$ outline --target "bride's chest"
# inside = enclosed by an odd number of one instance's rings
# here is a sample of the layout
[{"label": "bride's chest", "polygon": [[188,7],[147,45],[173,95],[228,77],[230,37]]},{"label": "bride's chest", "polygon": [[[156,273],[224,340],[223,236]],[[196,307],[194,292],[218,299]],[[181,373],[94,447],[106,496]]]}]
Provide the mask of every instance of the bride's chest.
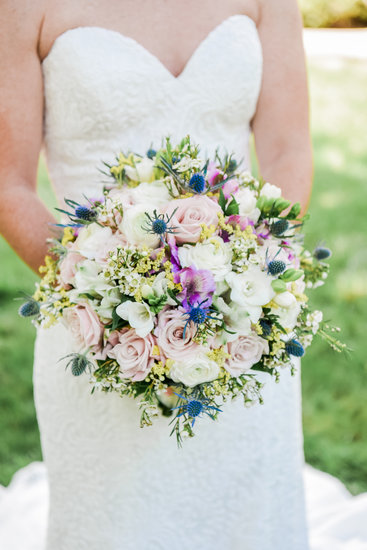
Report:
[{"label": "bride's chest", "polygon": [[45,113],[47,129],[61,137],[94,130],[110,130],[114,127],[146,126],[148,119],[153,125],[156,120],[169,118],[174,122],[183,117],[199,117],[204,121],[231,124],[248,123],[254,114],[261,83],[262,65],[262,51],[255,23],[245,15],[230,16],[209,33],[196,49],[177,78],[156,57],[136,41],[118,32],[99,27],[80,27],[68,30],[58,37],[43,64],[46,109]]}]

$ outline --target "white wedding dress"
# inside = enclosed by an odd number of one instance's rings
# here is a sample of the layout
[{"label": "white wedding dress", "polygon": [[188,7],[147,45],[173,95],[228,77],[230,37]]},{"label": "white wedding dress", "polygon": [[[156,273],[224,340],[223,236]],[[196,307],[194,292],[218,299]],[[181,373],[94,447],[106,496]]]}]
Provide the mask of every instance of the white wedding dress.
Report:
[{"label": "white wedding dress", "polygon": [[[153,427],[139,429],[139,410],[134,400],[103,393],[91,394],[87,377],[74,378],[58,360],[72,351],[72,343],[66,329],[59,325],[48,330],[39,330],[35,347],[34,392],[44,458],[47,467],[50,499],[46,550],[185,550],[189,548],[204,550],[308,550],[302,471],[303,465],[299,372],[293,378],[285,370],[279,384],[265,376],[264,405],[245,410],[240,400],[226,404],[217,424],[206,417],[197,423],[197,435],[178,450],[175,439],[169,437],[168,418],[160,418]],[[250,123],[255,111],[262,79],[262,51],[255,23],[246,15],[235,15],[226,19],[203,40],[179,76],[175,78],[157,58],[134,40],[117,32],[98,27],[80,27],[69,30],[58,37],[43,64],[45,103],[45,150],[49,172],[59,201],[65,197],[83,201],[83,194],[89,197],[99,196],[104,177],[97,171],[121,150],[145,153],[150,146],[160,147],[162,136],[170,134],[174,141],[189,133],[205,153],[212,154],[218,145],[249,165],[248,146]]]}]

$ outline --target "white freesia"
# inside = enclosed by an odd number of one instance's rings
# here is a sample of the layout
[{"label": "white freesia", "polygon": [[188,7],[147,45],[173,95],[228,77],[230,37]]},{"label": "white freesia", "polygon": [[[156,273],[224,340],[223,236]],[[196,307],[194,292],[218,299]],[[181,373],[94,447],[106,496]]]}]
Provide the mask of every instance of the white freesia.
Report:
[{"label": "white freesia", "polygon": [[100,257],[99,251],[105,248],[110,240],[113,247],[113,234],[110,227],[102,227],[95,223],[92,223],[87,226],[84,226],[73,244],[73,250],[77,251],[88,259],[95,259]]},{"label": "white freesia", "polygon": [[153,180],[154,174],[154,161],[146,157],[139,159],[139,157],[135,157],[135,166],[130,166],[126,164],[124,167],[126,175],[133,181],[142,182],[149,182]]},{"label": "white freesia", "polygon": [[260,210],[256,207],[257,199],[253,191],[248,188],[244,187],[239,189],[235,195],[235,198],[239,205],[239,214],[246,217],[255,222],[257,222],[259,218],[260,214]]},{"label": "white freesia", "polygon": [[260,196],[265,196],[266,198],[270,198],[275,199],[280,198],[282,192],[280,188],[274,185],[267,182],[266,182],[262,188],[260,192]]},{"label": "white freesia", "polygon": [[150,204],[151,207],[158,207],[166,203],[171,200],[171,198],[167,187],[162,180],[157,180],[150,183],[146,182],[141,183],[138,187],[132,188],[130,190],[130,195],[134,204],[142,204],[140,203]]},{"label": "white freesia", "polygon": [[225,243],[221,237],[214,237],[202,243],[197,243],[195,246],[186,244],[178,249],[178,254],[182,267],[188,267],[193,266],[197,269],[206,269],[211,271],[216,282],[223,281],[232,268],[231,264],[232,254],[230,243]]},{"label": "white freesia", "polygon": [[189,387],[193,387],[199,384],[215,380],[219,374],[219,365],[208,357],[205,351],[201,351],[192,356],[181,361],[175,361],[171,367],[169,375],[172,380],[177,383],[180,382]]},{"label": "white freesia", "polygon": [[292,293],[287,291],[277,294],[273,300],[278,307],[274,307],[271,309],[271,313],[277,315],[279,323],[286,329],[292,330],[295,326],[297,322],[298,316],[301,310],[301,305],[296,299]]},{"label": "white freesia", "polygon": [[273,301],[281,307],[289,308],[294,307],[297,301],[295,297],[291,292],[285,291],[275,295]]},{"label": "white freesia", "polygon": [[168,281],[164,272],[160,272],[154,280],[153,285],[146,284],[142,285],[141,290],[143,298],[148,299],[151,297],[160,298],[166,294],[167,300],[167,304],[172,305],[176,305],[176,302],[167,294],[168,286]]},{"label": "white freesia", "polygon": [[224,322],[227,329],[236,334],[231,334],[223,331],[222,338],[222,342],[229,342],[237,339],[239,335],[248,335],[251,331],[251,319],[247,309],[238,305],[234,301],[228,304],[220,297],[215,300],[215,304],[218,308],[223,317]]},{"label": "white freesia", "polygon": [[130,244],[137,245],[145,245],[151,248],[157,248],[160,242],[160,237],[154,233],[150,233],[144,228],[149,227],[149,221],[146,215],[146,213],[152,216],[154,208],[151,204],[143,203],[124,208],[123,218],[119,226],[119,228]]},{"label": "white freesia", "polygon": [[268,303],[275,295],[271,285],[273,278],[256,266],[251,265],[246,272],[238,273],[231,272],[225,278],[231,289],[231,300],[243,307],[246,308],[253,322],[257,322],[261,315],[262,311],[262,306]]},{"label": "white freesia", "polygon": [[122,303],[116,308],[116,312],[122,319],[127,320],[130,326],[135,329],[137,335],[143,338],[151,332],[154,326],[154,317],[146,303],[142,302],[134,302],[129,300]]},{"label": "white freesia", "polygon": [[72,290],[68,293],[71,299],[83,293],[96,294],[103,294],[112,287],[106,282],[106,281],[101,272],[101,266],[92,260],[86,260],[78,264],[74,280],[75,289]]},{"label": "white freesia", "polygon": [[117,288],[112,288],[104,294],[100,304],[101,305],[95,308],[100,317],[107,320],[112,318],[112,314],[113,310],[117,305],[121,303],[121,291]]}]

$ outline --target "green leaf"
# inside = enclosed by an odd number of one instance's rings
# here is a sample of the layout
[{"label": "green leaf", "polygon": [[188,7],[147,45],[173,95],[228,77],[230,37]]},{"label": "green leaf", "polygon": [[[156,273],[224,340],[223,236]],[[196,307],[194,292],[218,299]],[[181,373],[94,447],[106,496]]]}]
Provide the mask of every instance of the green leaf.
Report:
[{"label": "green leaf", "polygon": [[294,204],[289,212],[286,217],[286,219],[296,219],[299,215],[301,211],[301,206],[299,202],[298,202]]},{"label": "green leaf", "polygon": [[280,277],[283,281],[288,282],[295,281],[301,277],[302,277],[303,273],[304,273],[303,270],[289,269],[285,271]]},{"label": "green leaf", "polygon": [[280,279],[276,279],[271,282],[271,285],[274,291],[277,293],[285,292],[287,289],[285,281],[284,281]]},{"label": "green leaf", "polygon": [[223,192],[221,188],[220,191],[218,203],[222,210],[225,215],[226,207],[226,200]]},{"label": "green leaf", "polygon": [[226,210],[225,214],[229,216],[234,215],[238,215],[239,213],[239,205],[233,196],[232,194],[232,199],[226,208]]}]

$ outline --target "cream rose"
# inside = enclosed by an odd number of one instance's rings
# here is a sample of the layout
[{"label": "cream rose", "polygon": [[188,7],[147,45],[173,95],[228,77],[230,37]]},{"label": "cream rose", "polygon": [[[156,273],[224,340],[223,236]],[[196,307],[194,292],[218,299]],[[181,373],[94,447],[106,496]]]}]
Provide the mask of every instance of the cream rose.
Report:
[{"label": "cream rose", "polygon": [[178,249],[178,254],[182,267],[189,267],[193,266],[197,269],[206,269],[212,272],[215,281],[219,282],[224,280],[227,274],[229,274],[232,268],[231,264],[232,258],[232,253],[230,243],[225,243],[221,237],[214,237],[213,238],[193,246],[191,245],[184,245]]},{"label": "cream rose", "polygon": [[218,226],[218,213],[222,211],[218,204],[214,201],[205,196],[197,196],[185,199],[178,199],[170,202],[164,209],[164,213],[170,216],[176,211],[171,220],[170,225],[176,228],[173,235],[177,243],[194,243],[198,241],[201,233],[201,224]]},{"label": "cream rose", "polygon": [[189,387],[193,387],[199,384],[215,380],[219,374],[219,368],[218,364],[209,358],[204,350],[182,360],[176,360],[171,367],[169,375],[172,380],[177,383],[180,382]]},{"label": "cream rose", "polygon": [[244,216],[253,221],[256,222],[258,221],[260,214],[260,210],[256,207],[257,199],[253,191],[245,187],[241,187],[234,196],[239,205],[239,215]]},{"label": "cream rose", "polygon": [[281,189],[278,187],[274,185],[267,182],[266,182],[262,188],[260,192],[260,196],[264,196],[267,198],[276,199],[281,197]]},{"label": "cream rose", "polygon": [[168,190],[166,186],[162,180],[157,180],[149,183],[143,182],[137,187],[130,189],[130,195],[132,199],[135,204],[139,204],[143,203],[148,204],[153,208],[155,207],[157,208],[170,201],[171,197]]},{"label": "cream rose", "polygon": [[91,259],[95,259],[99,261],[106,259],[109,251],[117,247],[118,245],[125,244],[123,237],[117,233],[113,234],[110,227],[102,227],[94,223],[82,228],[77,238],[73,244],[72,249],[78,252],[86,258]]},{"label": "cream rose", "polygon": [[63,314],[63,318],[73,337],[80,351],[85,351],[89,349],[93,351],[97,351],[101,349],[102,337],[104,328],[97,315],[93,309],[87,304],[80,305],[65,309]]},{"label": "cream rose", "polygon": [[155,344],[154,338],[150,334],[143,338],[137,335],[135,330],[126,328],[119,332],[118,343],[112,349],[107,352],[108,357],[115,359],[118,363],[123,377],[136,381],[144,380],[151,369],[154,362],[152,355],[153,347]]},{"label": "cream rose", "polygon": [[127,164],[124,165],[125,172],[128,177],[133,181],[140,182],[149,182],[153,180],[154,174],[154,160],[144,157],[140,158],[135,156],[135,166],[131,166]]},{"label": "cream rose", "polygon": [[241,336],[235,341],[228,343],[228,351],[231,355],[231,358],[226,361],[225,368],[232,376],[236,377],[246,372],[261,359],[262,355],[269,353],[269,346],[267,341],[256,334],[253,333],[249,335]]}]

